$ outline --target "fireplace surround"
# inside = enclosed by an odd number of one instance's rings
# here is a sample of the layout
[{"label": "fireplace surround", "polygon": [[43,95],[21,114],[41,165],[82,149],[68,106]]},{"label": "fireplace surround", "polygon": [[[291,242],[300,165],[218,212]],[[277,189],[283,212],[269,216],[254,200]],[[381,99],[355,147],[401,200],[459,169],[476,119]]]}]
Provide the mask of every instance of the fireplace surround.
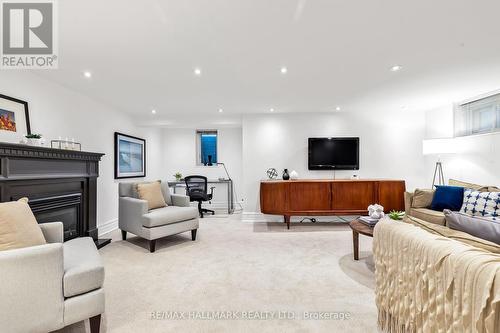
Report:
[{"label": "fireplace surround", "polygon": [[97,178],[99,174],[99,162],[104,154],[98,153],[63,150],[6,143],[0,143],[0,202],[16,200],[22,197],[28,197],[30,206],[36,218],[39,223],[61,221],[64,225],[64,239],[68,240],[76,237],[89,236],[93,238],[98,247],[104,246],[110,240],[99,240],[96,222],[97,214]]}]

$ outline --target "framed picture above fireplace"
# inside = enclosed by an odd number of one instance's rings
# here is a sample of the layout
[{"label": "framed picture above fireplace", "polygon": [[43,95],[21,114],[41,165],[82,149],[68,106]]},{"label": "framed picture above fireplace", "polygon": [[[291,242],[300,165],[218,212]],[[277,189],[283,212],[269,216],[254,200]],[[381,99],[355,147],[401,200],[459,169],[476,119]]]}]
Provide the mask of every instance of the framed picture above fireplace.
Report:
[{"label": "framed picture above fireplace", "polygon": [[115,133],[115,146],[114,150],[115,170],[115,179],[129,178],[142,177],[146,177],[146,141],[143,139],[116,132]]},{"label": "framed picture above fireplace", "polygon": [[8,96],[0,94],[0,141],[5,142],[18,143],[22,140],[24,136],[31,133],[29,117],[28,104],[26,101],[21,100]]}]

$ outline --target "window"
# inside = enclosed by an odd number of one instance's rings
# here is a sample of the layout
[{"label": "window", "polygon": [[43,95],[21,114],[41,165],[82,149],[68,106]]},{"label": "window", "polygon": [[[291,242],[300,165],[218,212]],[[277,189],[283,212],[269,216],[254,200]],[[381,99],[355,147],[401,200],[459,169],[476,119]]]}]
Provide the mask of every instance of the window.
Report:
[{"label": "window", "polygon": [[197,140],[197,164],[202,165],[209,166],[217,163],[217,130],[199,130],[196,132]]},{"label": "window", "polygon": [[500,131],[500,94],[496,94],[459,105],[455,108],[454,117],[455,121],[454,128],[455,136],[464,136],[478,134],[495,132]]}]

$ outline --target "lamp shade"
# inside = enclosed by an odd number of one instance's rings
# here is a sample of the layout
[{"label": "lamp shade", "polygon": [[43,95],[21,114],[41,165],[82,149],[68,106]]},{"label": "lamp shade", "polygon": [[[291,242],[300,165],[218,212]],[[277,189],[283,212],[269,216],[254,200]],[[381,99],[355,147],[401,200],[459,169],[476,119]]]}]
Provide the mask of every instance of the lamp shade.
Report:
[{"label": "lamp shade", "polygon": [[457,144],[453,138],[441,138],[437,139],[429,139],[423,140],[423,144],[422,146],[424,155],[436,155],[449,154],[453,154],[457,152]]}]

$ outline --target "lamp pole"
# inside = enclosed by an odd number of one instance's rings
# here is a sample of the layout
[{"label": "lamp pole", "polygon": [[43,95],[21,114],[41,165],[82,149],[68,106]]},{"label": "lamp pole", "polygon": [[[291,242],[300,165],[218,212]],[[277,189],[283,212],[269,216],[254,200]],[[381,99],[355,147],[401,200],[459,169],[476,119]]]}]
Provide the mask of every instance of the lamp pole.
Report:
[{"label": "lamp pole", "polygon": [[229,174],[225,165],[225,163],[219,162],[215,163],[218,165],[222,165],[223,166],[229,182],[228,189],[230,185],[230,196],[228,193],[228,195],[230,202],[230,209],[229,213],[232,213],[234,209],[234,197],[233,182]]}]

